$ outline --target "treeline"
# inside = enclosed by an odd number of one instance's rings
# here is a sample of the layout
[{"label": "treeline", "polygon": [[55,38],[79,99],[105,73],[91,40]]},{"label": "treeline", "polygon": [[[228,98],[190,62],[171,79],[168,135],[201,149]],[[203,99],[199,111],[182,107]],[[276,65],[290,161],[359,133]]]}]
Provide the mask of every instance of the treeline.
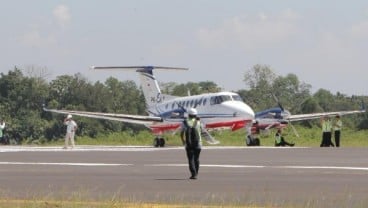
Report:
[{"label": "treeline", "polygon": [[[1,73],[0,82],[0,116],[6,123],[5,135],[19,143],[30,143],[35,142],[42,143],[63,137],[65,128],[62,122],[65,115],[47,113],[42,110],[43,103],[49,108],[133,114],[146,114],[144,98],[141,88],[133,81],[120,81],[110,76],[105,82],[98,82],[92,83],[80,74],[58,76],[55,80],[47,81],[45,74],[45,69],[33,68],[29,71],[15,68],[6,74]],[[297,75],[291,74],[284,76],[276,75],[269,66],[257,65],[244,74],[245,89],[237,91],[245,101],[256,111],[276,106],[276,102],[272,95],[273,93],[281,105],[293,113],[305,113],[359,109],[363,100],[367,101],[367,96],[347,96],[340,93],[334,94],[322,88],[312,95],[310,91],[311,85],[299,81]],[[100,134],[107,134],[118,131],[126,131],[134,134],[144,129],[144,126],[111,121],[78,117],[77,119],[79,127],[77,132],[78,136],[88,136],[93,138]],[[160,83],[161,88],[164,93],[180,96],[186,96],[189,91],[192,95],[210,92],[217,92],[222,90],[216,83],[208,81],[197,83],[189,82],[185,84],[169,83]],[[345,124],[349,126],[364,129],[368,128],[368,115],[350,115],[346,120]],[[314,122],[304,122],[303,125],[314,125]]]}]

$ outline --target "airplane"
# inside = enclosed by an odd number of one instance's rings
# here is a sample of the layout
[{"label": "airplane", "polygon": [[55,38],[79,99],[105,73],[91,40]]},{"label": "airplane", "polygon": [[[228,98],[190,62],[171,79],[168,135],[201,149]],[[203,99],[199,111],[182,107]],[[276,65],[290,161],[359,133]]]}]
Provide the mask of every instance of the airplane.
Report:
[{"label": "airplane", "polygon": [[[362,101],[362,106],[360,110],[341,111],[331,112],[314,113],[304,114],[298,114],[292,115],[287,109],[286,111],[274,95],[274,98],[277,102],[279,107],[270,108],[259,112],[255,112],[255,119],[253,124],[251,128],[251,135],[259,134],[262,131],[267,131],[272,128],[278,128],[276,129],[284,128],[289,125],[290,125],[296,136],[299,137],[299,135],[296,130],[292,124],[292,122],[300,121],[309,120],[320,118],[326,116],[334,116],[339,115],[341,116],[366,112],[364,103]],[[249,146],[258,146],[260,142],[259,139],[251,136],[247,138],[246,143]]]},{"label": "airplane", "polygon": [[219,142],[208,133],[207,129],[229,128],[233,131],[243,128],[252,124],[255,117],[254,111],[247,104],[243,102],[241,98],[237,93],[231,92],[204,93],[204,94],[180,97],[163,94],[153,73],[153,70],[161,69],[162,70],[188,70],[188,68],[183,68],[156,66],[114,66],[98,67],[92,66],[91,68],[97,70],[117,69],[128,70],[134,70],[138,72],[146,104],[146,111],[148,115],[135,115],[111,113],[94,112],[80,111],[49,109],[44,106],[43,110],[49,112],[64,114],[68,114],[93,118],[125,122],[144,125],[149,128],[155,136],[154,143],[154,147],[161,147],[165,146],[165,141],[162,137],[162,134],[167,131],[175,131],[181,128],[182,123],[186,116],[187,109],[195,107],[198,112],[198,116],[201,120],[203,126],[201,134],[206,141],[211,144],[218,144]]}]

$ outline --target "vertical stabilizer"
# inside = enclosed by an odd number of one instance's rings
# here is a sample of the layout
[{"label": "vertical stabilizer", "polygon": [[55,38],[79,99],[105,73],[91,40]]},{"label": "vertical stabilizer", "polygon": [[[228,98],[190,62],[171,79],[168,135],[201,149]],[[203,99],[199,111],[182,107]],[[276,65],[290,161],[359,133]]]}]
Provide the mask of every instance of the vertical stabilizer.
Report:
[{"label": "vertical stabilizer", "polygon": [[154,67],[150,68],[148,67],[146,68],[137,70],[138,73],[139,71],[139,74],[141,85],[144,95],[147,107],[149,108],[163,101],[163,98],[157,81],[152,71]]},{"label": "vertical stabilizer", "polygon": [[174,70],[188,70],[188,68],[167,67],[159,66],[107,66],[97,67],[93,66],[90,68],[99,70],[100,69],[104,70],[109,69],[135,70],[139,73],[141,84],[141,85],[144,95],[146,103],[148,109],[164,101],[164,96],[162,95],[157,81],[153,74],[153,69]]}]

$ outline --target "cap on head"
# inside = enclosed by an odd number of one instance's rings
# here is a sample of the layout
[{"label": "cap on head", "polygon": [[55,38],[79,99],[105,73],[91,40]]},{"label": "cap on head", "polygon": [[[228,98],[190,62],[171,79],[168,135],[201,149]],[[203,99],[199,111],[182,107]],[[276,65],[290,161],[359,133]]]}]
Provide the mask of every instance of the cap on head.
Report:
[{"label": "cap on head", "polygon": [[188,114],[191,115],[196,116],[198,113],[196,109],[195,108],[191,108],[188,110]]},{"label": "cap on head", "polygon": [[71,119],[72,117],[73,116],[69,114],[67,117],[67,119]]}]

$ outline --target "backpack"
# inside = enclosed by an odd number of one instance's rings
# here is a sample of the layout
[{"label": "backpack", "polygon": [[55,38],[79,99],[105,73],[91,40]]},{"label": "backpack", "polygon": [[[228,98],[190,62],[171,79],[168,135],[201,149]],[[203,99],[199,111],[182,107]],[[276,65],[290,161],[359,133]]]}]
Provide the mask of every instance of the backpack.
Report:
[{"label": "backpack", "polygon": [[198,121],[195,121],[193,127],[189,126],[189,125],[186,119],[184,122],[185,127],[186,125],[185,135],[186,143],[188,148],[198,148],[199,146],[199,142],[200,138],[199,133],[196,128],[197,124],[198,126]]}]

